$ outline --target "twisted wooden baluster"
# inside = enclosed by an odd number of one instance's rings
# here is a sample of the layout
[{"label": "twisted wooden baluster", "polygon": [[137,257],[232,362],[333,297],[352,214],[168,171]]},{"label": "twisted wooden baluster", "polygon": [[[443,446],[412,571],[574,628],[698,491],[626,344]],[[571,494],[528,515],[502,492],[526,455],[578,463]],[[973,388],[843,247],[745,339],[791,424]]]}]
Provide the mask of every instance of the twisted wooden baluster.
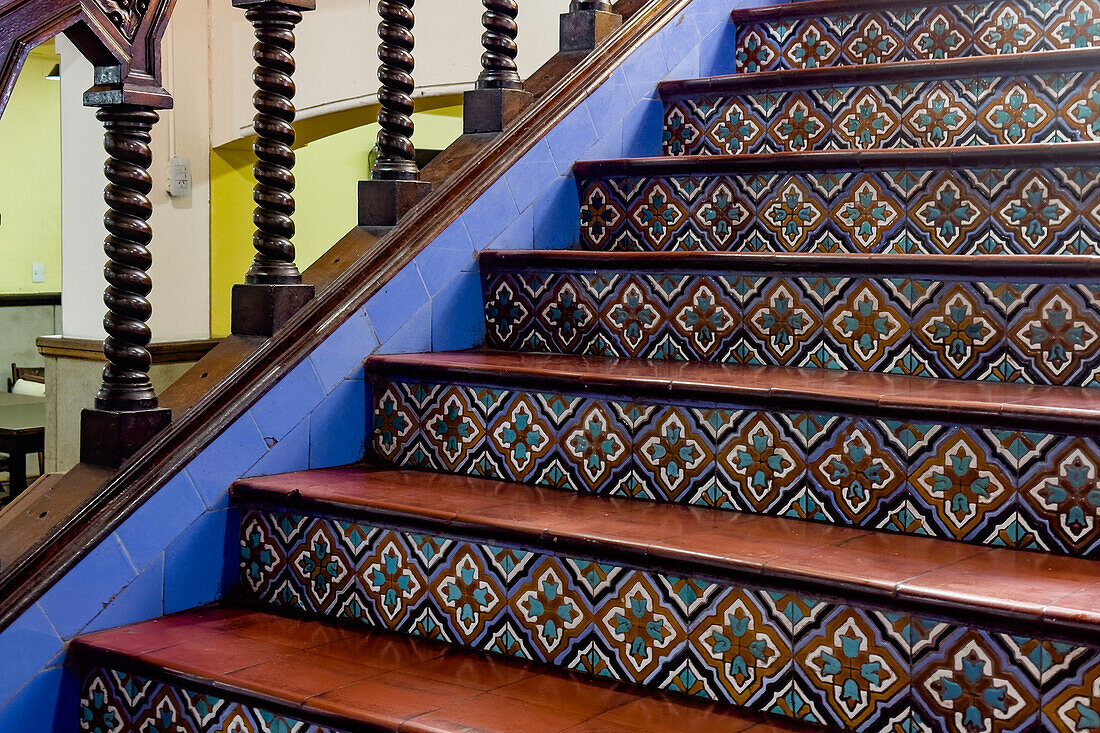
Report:
[{"label": "twisted wooden baluster", "polygon": [[516,0],[483,0],[486,11],[483,15],[482,20],[485,31],[482,37],[482,43],[485,50],[482,56],[482,64],[483,68],[476,85],[478,89],[522,89],[523,85],[516,66],[518,27],[516,20],[518,13],[518,5]]},{"label": "twisted wooden baluster", "polygon": [[96,116],[105,126],[104,147],[109,156],[105,164],[105,174],[109,182],[103,195],[108,208],[104,221],[108,234],[104,248],[108,258],[104,272],[108,285],[103,296],[108,310],[103,322],[107,335],[103,345],[107,363],[103,371],[102,384],[95,399],[96,409],[122,412],[156,408],[158,400],[148,374],[152,361],[147,348],[152,336],[147,323],[152,311],[148,296],[153,286],[148,273],[153,260],[147,247],[153,237],[148,221],[153,210],[148,196],[153,184],[148,171],[152,158],[150,149],[151,129],[160,116],[148,106],[112,106],[99,109]]},{"label": "twisted wooden baluster", "polygon": [[252,51],[256,66],[253,77],[257,89],[252,98],[256,113],[252,127],[258,136],[253,146],[257,159],[253,169],[256,182],[254,189],[255,209],[253,219],[256,229],[252,240],[257,253],[246,277],[246,282],[260,284],[288,284],[301,282],[300,272],[295,264],[295,248],[293,244],[295,203],[292,193],[295,187],[294,174],[295,154],[292,147],[295,140],[294,122],[296,113],[294,104],[295,86],[292,78],[295,68],[293,53],[295,46],[294,27],[303,20],[301,11],[276,3],[255,6],[245,13],[254,28],[257,41]]},{"label": "twisted wooden baluster", "polygon": [[378,73],[381,87],[378,93],[381,109],[378,119],[381,129],[377,138],[379,154],[372,172],[372,180],[419,180],[419,171],[415,162],[415,149],[411,140],[415,128],[411,116],[414,109],[411,95],[416,90],[412,74],[416,65],[413,58],[414,43],[414,15],[412,11],[414,0],[379,0],[379,13],[382,19],[378,31],[381,42],[377,53],[381,63]]}]

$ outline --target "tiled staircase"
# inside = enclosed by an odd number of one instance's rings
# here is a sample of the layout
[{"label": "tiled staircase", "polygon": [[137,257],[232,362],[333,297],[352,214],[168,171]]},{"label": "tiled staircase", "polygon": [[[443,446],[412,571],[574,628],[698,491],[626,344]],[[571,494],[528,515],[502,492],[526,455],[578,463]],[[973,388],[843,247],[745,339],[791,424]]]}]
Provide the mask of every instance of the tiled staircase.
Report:
[{"label": "tiled staircase", "polygon": [[579,163],[580,243],[576,250],[483,254],[486,350],[367,358],[374,435],[364,465],[239,481],[232,492],[242,512],[239,602],[83,637],[70,650],[82,672],[81,729],[89,731],[756,731],[831,729],[889,733],[1100,731],[1100,133],[1100,5],[1079,0],[932,5],[894,0],[798,3],[735,13],[738,75],[663,84],[665,158]]}]

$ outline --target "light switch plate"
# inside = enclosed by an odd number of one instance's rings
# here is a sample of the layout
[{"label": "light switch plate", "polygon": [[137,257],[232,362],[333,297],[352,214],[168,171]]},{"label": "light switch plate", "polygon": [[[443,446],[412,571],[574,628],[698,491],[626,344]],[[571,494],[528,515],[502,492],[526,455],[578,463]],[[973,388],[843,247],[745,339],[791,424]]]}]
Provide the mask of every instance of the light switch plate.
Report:
[{"label": "light switch plate", "polygon": [[45,263],[39,262],[32,263],[32,283],[44,283],[46,278],[45,273]]},{"label": "light switch plate", "polygon": [[174,157],[170,160],[169,168],[168,195],[174,198],[182,198],[192,195],[192,182],[191,163],[188,158]]}]

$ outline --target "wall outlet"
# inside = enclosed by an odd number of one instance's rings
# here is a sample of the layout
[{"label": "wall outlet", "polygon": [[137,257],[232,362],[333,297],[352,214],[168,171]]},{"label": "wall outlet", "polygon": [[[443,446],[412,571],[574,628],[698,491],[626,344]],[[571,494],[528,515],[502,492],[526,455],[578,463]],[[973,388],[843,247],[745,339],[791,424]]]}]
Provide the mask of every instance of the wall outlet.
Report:
[{"label": "wall outlet", "polygon": [[188,158],[174,157],[170,161],[169,166],[168,195],[173,198],[182,198],[192,195],[192,182],[191,163]]},{"label": "wall outlet", "polygon": [[45,263],[37,262],[32,264],[32,283],[42,283],[46,281],[45,267]]}]

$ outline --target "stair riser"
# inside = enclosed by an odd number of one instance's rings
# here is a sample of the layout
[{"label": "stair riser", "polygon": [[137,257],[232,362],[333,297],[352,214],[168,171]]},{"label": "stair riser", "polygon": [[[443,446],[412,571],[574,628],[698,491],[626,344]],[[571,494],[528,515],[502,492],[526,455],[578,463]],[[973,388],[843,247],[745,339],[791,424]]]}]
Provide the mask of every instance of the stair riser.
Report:
[{"label": "stair riser", "polygon": [[504,480],[589,493],[629,497],[812,520],[848,526],[1100,558],[1100,505],[1096,494],[1100,447],[1092,438],[920,422],[869,415],[811,414],[720,405],[668,405],[655,400],[622,401],[611,398],[452,384],[386,381],[375,383],[373,449],[377,456],[398,466]]},{"label": "stair riser", "polygon": [[885,171],[785,172],[580,178],[581,222],[580,242],[583,249],[611,251],[675,251],[679,250],[960,254],[1100,254],[1100,207],[1094,195],[1100,184],[1098,167],[1006,170],[938,170],[918,169]]},{"label": "stair riser", "polygon": [[312,724],[259,706],[232,700],[178,684],[136,675],[125,669],[101,667],[88,671],[82,684],[79,713],[82,731],[110,731],[114,733],[244,733],[248,732],[313,733],[343,733],[339,729]]},{"label": "stair riser", "polygon": [[1000,0],[996,2],[904,8],[874,12],[739,24],[735,56],[736,70],[746,72],[834,65],[853,65],[897,61],[964,57],[1100,46],[1100,5],[1094,0],[1056,0],[1039,4],[1025,0]]},{"label": "stair riser", "polygon": [[[483,272],[487,346],[504,350],[602,356],[711,361],[756,365],[825,368],[945,378],[1078,386],[1100,386],[1100,284],[1075,286],[1029,283],[956,282],[924,279],[811,276],[720,276],[677,272],[641,274],[619,271],[560,272],[490,270]],[[1049,338],[1065,313],[1074,327],[1061,344]]]},{"label": "stair riser", "polygon": [[[285,611],[367,625],[514,656],[569,669],[860,731],[956,731],[957,700],[951,683],[963,684],[964,659],[977,662],[976,687],[1002,689],[1011,703],[1000,713],[980,704],[976,715],[993,730],[1023,730],[1042,721],[1045,730],[1071,731],[1079,711],[1068,700],[1098,709],[1091,685],[1100,673],[1100,651],[1078,644],[1013,636],[972,625],[974,621],[935,619],[794,592],[698,578],[673,577],[660,571],[530,549],[366,524],[355,519],[285,514],[276,508],[247,509],[242,526],[242,584],[257,600]],[[845,675],[847,668],[876,669],[875,684],[862,674]],[[842,695],[843,685],[856,685],[858,695]]]},{"label": "stair riser", "polygon": [[1068,76],[1014,76],[902,82],[869,86],[828,87],[793,91],[767,91],[738,96],[679,99],[666,103],[663,144],[664,155],[739,154],[839,149],[924,148],[979,144],[1010,144],[1100,140],[1100,72]]}]

